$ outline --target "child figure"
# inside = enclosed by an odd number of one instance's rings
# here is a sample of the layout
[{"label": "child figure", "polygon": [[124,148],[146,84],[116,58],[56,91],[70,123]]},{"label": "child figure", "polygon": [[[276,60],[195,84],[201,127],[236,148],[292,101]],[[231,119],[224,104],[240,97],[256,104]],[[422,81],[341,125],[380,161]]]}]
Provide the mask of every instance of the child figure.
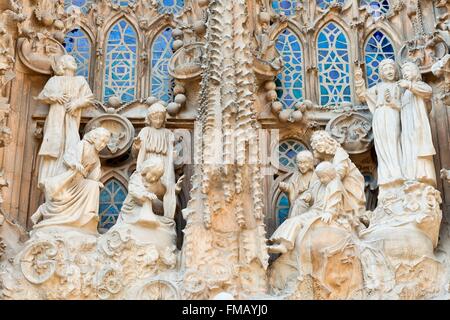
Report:
[{"label": "child figure", "polygon": [[298,153],[296,157],[296,162],[298,171],[294,173],[287,183],[285,182],[280,182],[280,190],[288,194],[288,196],[290,207],[288,218],[298,215],[306,211],[309,205],[308,204],[311,199],[310,194],[305,192],[309,187],[311,179],[313,175],[314,165],[314,159],[313,154],[309,151],[305,150]]},{"label": "child figure", "polygon": [[317,177],[307,192],[312,203],[311,207],[305,212],[287,219],[279,227],[274,233],[270,239],[273,244],[268,247],[269,252],[274,253],[285,253],[293,249],[296,241],[300,235],[302,239],[312,224],[320,218],[323,222],[328,223],[330,222],[341,213],[343,213],[343,198],[344,190],[341,182],[332,163],[324,161],[317,166],[314,172]]}]

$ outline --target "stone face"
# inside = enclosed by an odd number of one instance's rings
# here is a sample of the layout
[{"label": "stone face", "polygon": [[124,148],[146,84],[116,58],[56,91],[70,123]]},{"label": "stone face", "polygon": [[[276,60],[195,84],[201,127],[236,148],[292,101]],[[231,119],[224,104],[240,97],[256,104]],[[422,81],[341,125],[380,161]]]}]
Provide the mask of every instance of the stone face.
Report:
[{"label": "stone face", "polygon": [[357,6],[357,1],[344,1],[330,5],[310,0],[299,2],[295,9],[280,8],[277,1],[229,0],[185,0],[184,8],[167,8],[155,1],[139,0],[119,5],[110,0],[95,0],[81,8],[59,0],[7,0],[0,8],[0,299],[449,299],[450,277],[450,140],[449,1],[389,1],[389,7]]}]

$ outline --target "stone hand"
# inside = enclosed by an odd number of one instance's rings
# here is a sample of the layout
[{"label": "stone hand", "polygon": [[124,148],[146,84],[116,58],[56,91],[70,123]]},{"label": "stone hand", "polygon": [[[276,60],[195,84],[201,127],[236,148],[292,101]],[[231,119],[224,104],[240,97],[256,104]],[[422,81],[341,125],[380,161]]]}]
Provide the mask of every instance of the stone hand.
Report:
[{"label": "stone hand", "polygon": [[328,224],[330,221],[331,223],[332,218],[332,214],[328,212],[323,212],[321,215],[321,221]]},{"label": "stone hand", "polygon": [[175,187],[175,190],[177,193],[181,191],[182,186],[181,186],[184,180],[185,175],[182,175],[178,180]]},{"label": "stone hand", "polygon": [[281,191],[285,192],[286,191],[288,190],[288,184],[285,182],[280,182],[279,186]]},{"label": "stone hand", "polygon": [[63,105],[67,103],[69,98],[67,94],[65,94],[61,96],[60,97],[56,96],[49,97],[50,100],[59,104],[63,104]]},{"label": "stone hand", "polygon": [[150,200],[151,201],[156,200],[157,198],[157,197],[154,193],[150,192],[146,194],[146,198]]},{"label": "stone hand", "polygon": [[72,101],[73,102],[68,103],[66,106],[66,110],[69,114],[73,114],[78,108],[77,104]]},{"label": "stone hand", "polygon": [[406,79],[402,79],[398,81],[398,85],[403,88],[409,89],[411,85],[411,81],[405,80]]}]

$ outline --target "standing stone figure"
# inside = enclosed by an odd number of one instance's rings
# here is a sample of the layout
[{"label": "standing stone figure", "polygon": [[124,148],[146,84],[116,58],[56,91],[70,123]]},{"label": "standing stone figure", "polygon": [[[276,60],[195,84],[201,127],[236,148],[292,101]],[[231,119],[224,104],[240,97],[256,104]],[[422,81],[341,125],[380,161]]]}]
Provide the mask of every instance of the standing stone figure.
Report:
[{"label": "standing stone figure", "polygon": [[161,158],[164,164],[164,173],[161,179],[162,183],[166,186],[166,189],[163,201],[164,215],[169,218],[174,218],[176,207],[175,173],[174,170],[174,134],[168,129],[164,128],[166,117],[166,108],[160,102],[156,102],[149,107],[146,119],[146,127],[141,130],[139,134],[135,139],[133,146],[133,151],[138,153],[136,167],[136,171],[140,172],[143,168],[144,162],[151,157]]},{"label": "standing stone figure", "polygon": [[402,165],[404,177],[408,180],[416,180],[436,186],[436,175],[433,160],[433,156],[436,152],[433,144],[430,125],[428,118],[429,109],[426,102],[430,100],[432,96],[432,89],[429,85],[422,81],[419,67],[415,64],[407,61],[402,67],[402,72],[403,78],[398,82],[399,86],[405,89],[401,99],[402,108],[401,113],[401,121],[402,129],[401,138],[403,165]]},{"label": "standing stone figure", "polygon": [[46,119],[44,130],[44,135],[39,154],[42,157],[39,170],[38,184],[39,188],[43,187],[46,179],[58,175],[64,171],[63,158],[64,153],[74,148],[80,140],[79,133],[79,128],[82,108],[90,106],[93,100],[93,94],[87,82],[84,77],[75,75],[77,68],[76,60],[71,55],[63,55],[57,59],[53,67],[55,75],[46,84],[44,88],[37,98],[42,102],[50,105],[49,113]]},{"label": "standing stone figure", "polygon": [[65,153],[64,158],[65,171],[58,175],[45,180],[44,191],[45,189],[45,203],[40,206],[37,211],[31,218],[34,224],[34,229],[52,226],[59,226],[72,227],[86,231],[90,233],[97,233],[98,214],[99,202],[99,190],[102,185],[99,181],[101,177],[101,163],[99,157],[99,152],[106,146],[112,134],[107,129],[100,127],[89,132],[70,150]]},{"label": "standing stone figure", "polygon": [[379,73],[381,81],[371,88],[367,90],[364,86],[364,81],[361,76],[356,82],[357,91],[361,100],[366,101],[370,110],[373,115],[372,127],[374,136],[374,141],[378,164],[377,175],[378,173],[378,184],[383,185],[403,180],[401,168],[401,160],[400,133],[401,129],[400,125],[401,95],[400,88],[396,81],[397,77],[396,64],[392,59],[386,59],[380,62],[379,69]]}]

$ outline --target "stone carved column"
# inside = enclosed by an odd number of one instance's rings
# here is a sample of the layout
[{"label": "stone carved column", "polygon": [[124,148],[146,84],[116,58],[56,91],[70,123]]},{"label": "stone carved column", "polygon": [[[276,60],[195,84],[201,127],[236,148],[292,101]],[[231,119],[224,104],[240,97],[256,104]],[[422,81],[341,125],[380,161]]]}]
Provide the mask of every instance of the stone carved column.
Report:
[{"label": "stone carved column", "polygon": [[195,166],[192,181],[191,199],[183,213],[187,221],[183,251],[184,291],[186,298],[209,298],[221,291],[227,291],[236,296],[243,297],[265,292],[266,286],[265,271],[268,259],[265,243],[265,233],[263,221],[262,180],[259,163],[260,155],[258,140],[258,126],[253,104],[255,97],[254,78],[249,34],[246,29],[247,22],[246,1],[242,0],[222,1],[214,0],[209,3],[209,18],[206,36],[206,60],[203,67],[199,113],[194,131],[196,149],[194,153]]}]

